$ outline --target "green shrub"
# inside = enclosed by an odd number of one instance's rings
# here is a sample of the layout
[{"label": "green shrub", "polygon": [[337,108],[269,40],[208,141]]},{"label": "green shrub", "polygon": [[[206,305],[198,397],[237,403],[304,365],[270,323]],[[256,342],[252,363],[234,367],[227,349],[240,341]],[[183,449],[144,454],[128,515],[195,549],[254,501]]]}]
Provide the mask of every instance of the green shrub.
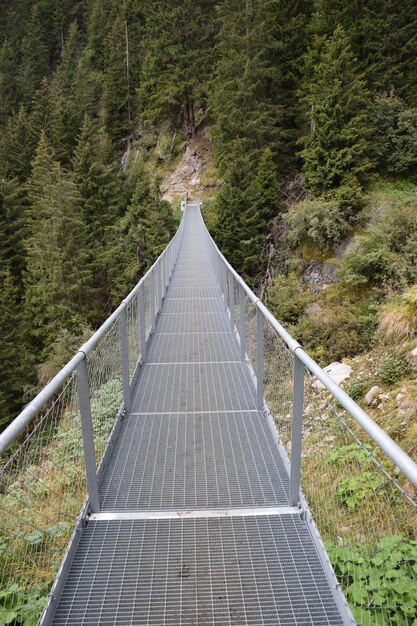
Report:
[{"label": "green shrub", "polygon": [[203,202],[201,212],[206,225],[209,231],[212,232],[214,231],[218,220],[218,215],[216,210],[216,206],[215,199],[206,197]]},{"label": "green shrub", "polygon": [[363,208],[364,200],[364,196],[362,188],[358,180],[355,176],[347,176],[344,180],[343,184],[332,192],[332,196],[336,202],[338,207],[342,210],[344,216],[351,219],[358,215],[358,210]]},{"label": "green shrub", "polygon": [[338,466],[343,466],[347,464],[360,464],[362,467],[372,465],[372,459],[370,454],[372,449],[369,444],[365,444],[362,446],[358,444],[348,444],[350,445],[345,445],[338,448],[327,455],[326,459],[328,463]]},{"label": "green shrub", "polygon": [[275,277],[273,283],[268,290],[266,303],[278,320],[283,323],[290,324],[296,324],[299,318],[309,301],[309,296],[302,288],[301,282],[295,273],[291,273],[287,276],[280,274]]},{"label": "green shrub", "polygon": [[303,346],[317,359],[326,365],[333,360],[340,360],[348,356],[352,356],[368,350],[373,336],[375,324],[375,307],[372,302],[353,293],[341,284],[335,284],[323,291],[317,302],[319,309],[311,314],[301,316],[295,329],[294,334]]},{"label": "green shrub", "polygon": [[351,512],[361,505],[365,505],[371,496],[383,486],[385,478],[383,474],[378,474],[371,471],[364,471],[359,475],[355,475],[347,477],[340,482],[337,488],[337,498],[339,502],[347,507]]},{"label": "green shrub", "polygon": [[352,285],[391,285],[397,289],[417,282],[417,197],[396,197],[392,196],[373,208],[370,223],[362,234],[357,235],[344,254],[339,270],[339,276],[345,282]]},{"label": "green shrub", "polygon": [[350,605],[356,622],[361,626],[381,626],[387,624],[394,626],[414,626],[417,622],[417,588],[415,581],[417,566],[417,541],[410,541],[402,535],[393,535],[381,539],[374,549],[365,545],[353,546],[338,546],[333,543],[326,544],[330,559]]},{"label": "green shrub", "polygon": [[38,585],[29,593],[25,592],[17,583],[13,583],[6,588],[0,591],[0,626],[6,626],[7,624],[25,626],[36,626],[43,609],[47,601],[48,586],[44,585]]},{"label": "green shrub", "polygon": [[395,174],[403,174],[415,170],[417,165],[417,110],[413,108],[408,108],[400,98],[392,94],[379,94],[375,99],[372,111],[372,117],[375,128],[375,134],[373,140],[373,146],[379,167],[382,171]]},{"label": "green shrub", "polygon": [[336,202],[323,199],[308,199],[292,206],[284,217],[284,220],[288,227],[287,237],[291,246],[296,247],[304,244],[315,247],[329,247],[339,242],[347,233],[349,228],[348,224]]},{"label": "green shrub", "polygon": [[377,376],[382,382],[388,385],[392,385],[399,381],[409,370],[409,365],[404,359],[395,355],[385,354],[380,359],[377,368]]},{"label": "green shrub", "polygon": [[368,379],[365,380],[359,379],[351,381],[346,387],[346,392],[353,400],[357,401],[361,399],[365,394],[369,388],[369,383]]}]

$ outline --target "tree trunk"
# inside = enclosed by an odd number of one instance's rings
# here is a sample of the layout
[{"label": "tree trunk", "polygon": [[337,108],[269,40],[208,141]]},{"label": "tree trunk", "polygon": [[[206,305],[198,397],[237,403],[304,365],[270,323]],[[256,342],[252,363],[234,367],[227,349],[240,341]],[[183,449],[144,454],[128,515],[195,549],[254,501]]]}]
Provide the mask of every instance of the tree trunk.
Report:
[{"label": "tree trunk", "polygon": [[194,109],[194,105],[193,101],[186,101],[183,106],[184,122],[184,126],[186,133],[188,139],[192,138],[195,133],[195,122]]}]

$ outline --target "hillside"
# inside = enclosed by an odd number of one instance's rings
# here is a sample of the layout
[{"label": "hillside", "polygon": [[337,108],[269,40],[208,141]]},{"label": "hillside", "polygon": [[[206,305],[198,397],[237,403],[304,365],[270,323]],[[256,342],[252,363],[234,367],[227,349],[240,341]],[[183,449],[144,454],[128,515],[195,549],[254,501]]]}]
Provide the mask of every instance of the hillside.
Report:
[{"label": "hillside", "polygon": [[[65,360],[77,344],[103,320],[166,244],[178,222],[173,207],[184,192],[207,199],[206,212],[216,240],[231,262],[322,364],[370,353],[382,342],[396,358],[405,358],[404,372],[410,372],[409,354],[415,336],[413,298],[407,295],[415,282],[415,180],[417,164],[417,117],[415,47],[417,12],[415,4],[367,0],[362,13],[343,1],[317,0],[278,3],[260,0],[242,5],[235,0],[212,2],[148,2],[100,0],[58,4],[53,0],[27,0],[18,4],[2,0],[0,32],[0,130],[1,215],[0,226],[1,324],[0,355],[3,365],[0,386],[1,423],[6,423]],[[386,329],[404,313],[383,313],[388,308],[406,308],[407,340]]]},{"label": "hillside", "polygon": [[[417,3],[413,0],[246,0],[0,0],[0,430],[12,420],[115,308],[164,250],[180,224],[179,200],[185,194],[202,200],[205,222],[228,261],[297,340],[414,459],[417,455]],[[416,488],[305,370],[301,485],[341,586],[360,626],[417,626]],[[74,524],[85,495],[80,424],[81,411],[72,377],[58,398],[49,396],[52,417],[36,414],[21,444],[7,448],[11,455],[1,491],[3,532],[9,543],[0,538],[0,570],[8,582],[0,594],[0,623],[30,626],[37,621],[72,528],[59,515],[68,498]],[[122,316],[111,326],[108,354],[99,345],[95,353],[97,375],[91,374],[91,406],[97,418],[97,460],[105,449],[124,390],[129,400],[129,368],[117,361],[125,328]],[[264,396],[277,424],[282,450],[291,451],[294,356],[264,323]],[[163,290],[148,283],[130,303],[129,330],[137,353],[127,350],[136,372],[146,344],[143,334],[152,330],[153,306]],[[254,341],[259,305],[256,301],[246,314],[246,346],[255,370],[259,366]],[[242,313],[228,278],[227,293],[217,304],[232,336],[223,302]],[[171,573],[181,584],[190,571],[176,563]],[[198,248],[201,277],[211,256]],[[180,282],[185,286],[189,272],[187,251]],[[174,470],[164,467],[171,480],[180,463],[173,453]],[[239,427],[237,420],[233,438],[242,448]],[[160,264],[156,274],[161,282],[167,267]],[[222,393],[220,381],[211,390],[213,397]]]}]

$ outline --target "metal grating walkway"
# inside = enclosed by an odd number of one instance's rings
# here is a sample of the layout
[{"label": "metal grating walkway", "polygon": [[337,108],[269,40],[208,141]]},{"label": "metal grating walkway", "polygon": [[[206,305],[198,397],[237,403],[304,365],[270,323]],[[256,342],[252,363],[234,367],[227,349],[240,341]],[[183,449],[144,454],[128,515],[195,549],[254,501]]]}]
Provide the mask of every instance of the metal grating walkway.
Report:
[{"label": "metal grating walkway", "polygon": [[336,585],[311,525],[303,520],[298,510],[288,506],[289,476],[268,418],[256,409],[255,387],[247,364],[240,361],[239,347],[211,267],[206,235],[197,206],[189,205],[178,261],[134,393],[132,411],[123,422],[100,481],[101,514],[93,515],[81,535],[51,622],[56,625],[113,624],[142,626],[185,625],[260,626],[264,625],[335,626],[345,624],[335,590]]}]

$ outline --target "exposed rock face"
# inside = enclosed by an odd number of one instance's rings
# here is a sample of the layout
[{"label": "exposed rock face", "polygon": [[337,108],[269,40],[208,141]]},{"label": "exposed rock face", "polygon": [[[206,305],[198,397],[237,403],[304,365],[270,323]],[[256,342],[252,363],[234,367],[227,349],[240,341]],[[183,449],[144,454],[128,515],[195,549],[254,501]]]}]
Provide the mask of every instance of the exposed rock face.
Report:
[{"label": "exposed rock face", "polygon": [[370,405],[377,400],[381,390],[379,386],[375,385],[368,391],[365,397],[365,402],[369,405]]},{"label": "exposed rock face", "polygon": [[410,355],[412,367],[417,369],[417,347],[416,347],[411,351]]},{"label": "exposed rock face", "polygon": [[212,148],[207,128],[196,132],[195,136],[191,139],[179,163],[175,169],[163,182],[163,198],[170,201],[176,196],[183,195],[187,192],[194,198],[210,189],[219,186],[216,180],[212,185],[206,185],[202,183],[202,177],[206,169],[211,167],[213,162]]},{"label": "exposed rock face", "polygon": [[326,288],[332,283],[337,282],[336,273],[334,265],[327,263],[312,262],[303,275],[303,281],[310,289],[313,294],[318,294]]},{"label": "exposed rock face", "polygon": [[[338,362],[334,362],[323,369],[330,377],[333,381],[340,385],[347,379],[351,376],[352,372],[352,368],[350,365]],[[319,380],[314,383],[317,389],[324,389],[324,386]]]}]

